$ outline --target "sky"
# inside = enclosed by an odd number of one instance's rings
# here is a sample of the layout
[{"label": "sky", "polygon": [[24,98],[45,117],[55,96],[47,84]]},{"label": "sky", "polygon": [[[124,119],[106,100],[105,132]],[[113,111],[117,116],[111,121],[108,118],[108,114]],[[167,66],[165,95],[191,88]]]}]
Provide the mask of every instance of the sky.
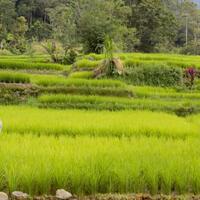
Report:
[{"label": "sky", "polygon": [[200,0],[192,0],[199,5],[200,8]]}]

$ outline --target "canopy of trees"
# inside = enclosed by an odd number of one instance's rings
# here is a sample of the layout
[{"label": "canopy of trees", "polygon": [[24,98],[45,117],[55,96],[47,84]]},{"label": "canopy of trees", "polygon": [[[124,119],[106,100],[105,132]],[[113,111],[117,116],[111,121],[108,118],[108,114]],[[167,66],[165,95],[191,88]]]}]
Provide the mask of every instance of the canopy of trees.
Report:
[{"label": "canopy of trees", "polygon": [[86,52],[93,52],[100,53],[103,47],[103,43],[106,35],[112,37],[115,42],[118,49],[128,52],[136,51],[151,52],[175,51],[181,48],[181,52],[195,54],[200,53],[200,14],[199,7],[191,0],[0,0],[0,49],[6,48],[17,53],[23,53],[26,49],[28,43],[35,41],[53,40],[58,41],[63,45],[65,50],[73,46],[80,47]]}]

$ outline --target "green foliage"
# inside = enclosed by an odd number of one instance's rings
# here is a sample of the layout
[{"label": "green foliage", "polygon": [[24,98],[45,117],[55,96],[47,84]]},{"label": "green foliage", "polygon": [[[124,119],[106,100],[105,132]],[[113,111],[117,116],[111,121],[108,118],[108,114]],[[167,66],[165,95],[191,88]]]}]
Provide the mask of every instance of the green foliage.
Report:
[{"label": "green foliage", "polygon": [[86,52],[90,52],[101,53],[103,50],[103,46],[106,34],[107,35],[113,36],[117,40],[119,40],[119,38],[123,37],[120,31],[119,30],[124,26],[123,24],[126,20],[128,16],[130,13],[130,8],[127,6],[125,6],[123,1],[121,0],[114,1],[114,0],[109,1],[103,0],[94,0],[96,1],[84,0],[86,1],[82,1],[81,9],[82,8],[83,8],[78,22],[78,30],[80,34],[80,37],[84,45],[85,49]]},{"label": "green foliage", "polygon": [[127,68],[127,72],[125,76],[124,75],[124,80],[132,84],[139,85],[145,85],[164,86],[181,86],[183,82],[183,73],[181,69],[180,68],[172,67],[168,66],[164,64],[142,64],[138,67],[135,67]]},{"label": "green foliage", "polygon": [[198,41],[191,41],[190,44],[189,43],[186,47],[185,45],[181,50],[181,53],[191,55],[199,55],[200,53],[200,42]]},{"label": "green foliage", "polygon": [[66,49],[75,45],[76,41],[76,24],[75,17],[73,11],[73,9],[68,5],[63,4],[65,3],[60,3],[58,4],[52,8],[48,8],[47,11],[50,20],[50,24],[52,28],[54,38],[58,39],[62,44],[65,49]]},{"label": "green foliage", "polygon": [[59,52],[63,51],[59,48],[59,46],[56,41],[52,40],[49,40],[47,41],[42,44],[43,48],[44,48],[51,58],[51,60],[55,63],[61,63],[62,61],[61,55],[60,55],[61,53]]},{"label": "green foliage", "polygon": [[62,62],[64,64],[70,65],[75,63],[76,59],[78,55],[78,53],[75,49],[71,48],[65,51],[65,55]]},{"label": "green foliage", "polygon": [[39,41],[46,40],[46,39],[51,37],[52,32],[50,24],[47,23],[43,21],[41,21],[37,19],[37,20],[32,23],[27,31],[27,33],[26,34],[28,39],[32,39],[34,38]]},{"label": "green foliage", "polygon": [[103,67],[105,68],[105,72],[107,76],[113,76],[115,71],[115,67],[113,62],[115,46],[113,41],[111,37],[107,36],[105,38],[104,44],[104,48],[105,60],[103,64],[104,65]]},{"label": "green foliage", "polygon": [[7,55],[11,55],[13,54],[9,51],[5,49],[1,50],[0,51],[0,55],[2,56],[3,54],[3,56]]},{"label": "green foliage", "polygon": [[154,48],[157,44],[162,43],[167,40],[168,41],[172,42],[176,35],[177,27],[176,21],[175,17],[170,10],[167,9],[162,1],[154,0],[143,0],[139,1],[136,1],[136,3],[132,5],[132,16],[130,21],[131,21],[132,26],[136,28],[138,32],[138,34],[140,41],[139,50],[146,52],[150,52],[154,51]]},{"label": "green foliage", "polygon": [[[65,50],[73,47],[83,48],[87,52],[92,52],[101,53],[103,49],[103,43],[106,35],[110,35],[116,43],[118,48],[127,52],[135,51],[156,52],[172,52],[175,50],[187,53],[198,53],[198,45],[194,45],[199,43],[200,33],[198,25],[200,16],[198,7],[191,1],[176,1],[172,0],[168,1],[148,0],[133,1],[127,0],[81,0],[77,1],[73,0],[66,1],[54,0],[33,1],[22,0],[15,2],[11,0],[1,0],[0,3],[0,34],[0,49],[9,49],[14,53],[18,54],[25,53],[28,48],[27,42],[48,40],[52,39],[60,42]],[[187,28],[187,46],[186,43],[186,26]],[[186,45],[187,47],[182,49]]]},{"label": "green foliage", "polygon": [[18,17],[16,21],[14,26],[13,35],[10,35],[10,38],[8,39],[9,43],[9,50],[14,53],[19,54],[25,53],[27,48],[27,42],[25,38],[25,33],[27,32],[28,28],[27,22],[25,18],[22,16],[20,17]]},{"label": "green foliage", "polygon": [[16,13],[15,10],[15,3],[11,0],[0,0],[0,14],[1,12],[0,21],[0,42],[1,46],[3,43],[7,38],[8,34],[12,29],[13,26],[15,22]]}]

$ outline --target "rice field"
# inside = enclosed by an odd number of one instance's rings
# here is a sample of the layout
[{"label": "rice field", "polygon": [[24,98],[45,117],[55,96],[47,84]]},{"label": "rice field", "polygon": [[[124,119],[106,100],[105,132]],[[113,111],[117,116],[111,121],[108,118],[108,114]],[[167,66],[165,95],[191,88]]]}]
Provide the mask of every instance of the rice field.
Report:
[{"label": "rice field", "polygon": [[160,112],[140,111],[121,111],[117,112],[101,111],[67,110],[43,109],[34,108],[26,106],[0,106],[0,115],[4,125],[3,129],[3,133],[7,133],[10,134],[14,132],[25,134],[30,133],[38,135],[53,135],[57,136],[62,135],[75,136],[79,135],[100,136],[110,137],[114,136],[120,138],[124,136],[130,137],[135,136],[151,136],[175,138],[198,137],[199,133],[200,127],[194,123],[190,122],[187,118],[178,117],[174,115]]},{"label": "rice field", "polygon": [[12,135],[6,134],[0,136],[0,156],[1,160],[0,165],[0,189],[8,188],[9,191],[20,190],[29,192],[31,194],[43,194],[51,192],[55,192],[55,188],[66,188],[72,192],[78,194],[117,193],[128,193],[145,191],[154,194],[161,192],[169,195],[173,191],[183,194],[189,192],[199,193],[200,189],[200,172],[199,167],[200,161],[199,156],[200,152],[199,145],[199,141],[193,138],[189,138],[184,140],[177,140],[162,138],[149,137],[131,138],[110,138],[79,136],[75,138],[63,136],[56,138],[52,136],[45,136],[21,135],[14,133]]},{"label": "rice field", "polygon": [[[191,89],[182,87],[178,85],[162,86],[162,84],[156,86],[133,84],[121,78],[112,78],[93,79],[93,71],[104,58],[104,55],[89,54],[78,58],[76,63],[71,66],[49,63],[49,56],[43,55],[32,58],[25,56],[0,56],[0,120],[4,124],[0,136],[0,190],[9,193],[16,190],[25,192],[33,195],[55,194],[56,189],[63,188],[76,195],[88,195],[102,193],[119,193],[182,194],[200,194],[200,95],[198,85]],[[132,53],[128,54],[115,54],[123,60],[123,64],[133,69],[146,64],[152,67],[163,65],[181,70],[189,65],[200,67],[199,56],[184,56],[180,55]],[[163,72],[160,67],[157,75]],[[148,67],[144,68],[148,71]]]}]

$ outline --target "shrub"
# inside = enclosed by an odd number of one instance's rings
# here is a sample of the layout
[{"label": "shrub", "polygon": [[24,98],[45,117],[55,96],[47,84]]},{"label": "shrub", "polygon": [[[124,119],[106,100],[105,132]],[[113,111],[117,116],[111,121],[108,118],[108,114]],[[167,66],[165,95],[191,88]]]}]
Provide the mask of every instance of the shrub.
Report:
[{"label": "shrub", "polygon": [[197,75],[197,70],[193,67],[188,67],[185,71],[185,76],[186,86],[188,86],[191,90],[194,84],[195,79]]},{"label": "shrub", "polygon": [[5,72],[0,72],[0,82],[7,83],[30,83],[30,79],[28,75],[24,74],[17,73]]},{"label": "shrub", "polygon": [[127,81],[132,84],[140,85],[144,85],[163,86],[173,86],[182,85],[183,79],[183,73],[181,69],[175,67],[171,67],[164,64],[143,64],[137,67],[127,68],[127,72],[125,76],[124,75],[124,80]]},{"label": "shrub", "polygon": [[0,49],[0,53],[1,57],[3,55],[12,55],[12,53],[8,50],[4,49]]}]

